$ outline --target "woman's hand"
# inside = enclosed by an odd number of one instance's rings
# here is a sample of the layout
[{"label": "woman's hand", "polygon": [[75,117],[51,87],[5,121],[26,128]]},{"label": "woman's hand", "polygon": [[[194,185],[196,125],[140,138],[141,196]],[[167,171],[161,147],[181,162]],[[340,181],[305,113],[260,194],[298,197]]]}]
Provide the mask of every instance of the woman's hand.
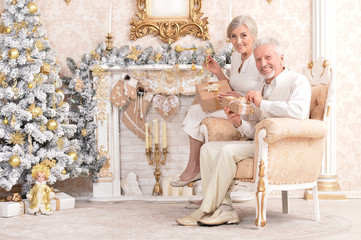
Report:
[{"label": "woman's hand", "polygon": [[220,65],[210,56],[207,56],[205,62],[203,63],[203,67],[217,76],[222,72]]},{"label": "woman's hand", "polygon": [[221,100],[220,101],[225,97],[229,96],[233,96],[238,98],[242,96],[237,92],[235,91],[228,91],[225,93],[219,93],[217,97],[217,100]]},{"label": "woman's hand", "polygon": [[238,128],[240,125],[241,127],[242,121],[240,117],[240,114],[237,114],[231,111],[230,108],[226,107],[225,106],[224,110],[227,116],[229,121],[233,123],[233,126]]}]

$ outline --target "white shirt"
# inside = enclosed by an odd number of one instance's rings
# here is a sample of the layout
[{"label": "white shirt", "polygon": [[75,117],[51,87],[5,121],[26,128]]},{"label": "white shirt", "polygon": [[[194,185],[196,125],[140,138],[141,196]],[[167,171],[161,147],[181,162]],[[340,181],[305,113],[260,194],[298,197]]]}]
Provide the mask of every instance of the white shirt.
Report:
[{"label": "white shirt", "polygon": [[258,70],[257,69],[255,61],[253,54],[244,61],[242,68],[239,73],[238,70],[242,63],[241,54],[236,51],[232,53],[231,59],[230,80],[230,85],[233,90],[239,93],[244,96],[251,90],[261,91],[263,84],[263,79]]},{"label": "white shirt", "polygon": [[310,83],[304,75],[285,69],[281,73],[268,84],[264,80],[263,99],[261,102],[260,107],[255,109],[255,119],[248,121],[242,120],[241,126],[237,128],[241,133],[250,138],[254,138],[255,130],[255,125],[262,120],[266,118],[282,117],[286,117],[298,119],[306,119],[309,117],[309,113],[311,97],[311,90]]}]

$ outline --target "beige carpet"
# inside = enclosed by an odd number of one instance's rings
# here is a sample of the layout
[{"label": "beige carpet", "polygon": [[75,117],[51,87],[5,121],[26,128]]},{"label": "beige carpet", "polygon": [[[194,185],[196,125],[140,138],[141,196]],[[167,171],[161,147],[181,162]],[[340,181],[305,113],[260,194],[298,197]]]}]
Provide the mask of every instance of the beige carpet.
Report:
[{"label": "beige carpet", "polygon": [[101,203],[91,203],[84,201],[76,201],[76,209],[65,210],[57,212],[50,216],[34,216],[28,215],[10,218],[0,218],[0,239],[13,239],[40,240],[49,239],[58,240],[83,239],[96,240],[129,239],[152,240],[180,239],[189,240],[194,239],[205,240],[222,239],[226,240],[237,239],[256,239],[260,240],[283,239],[317,239],[329,236],[335,236],[351,229],[351,223],[343,217],[321,213],[321,222],[314,222],[313,208],[309,205],[300,211],[295,210],[290,215],[282,214],[279,209],[268,209],[267,224],[264,229],[259,230],[254,226],[255,210],[252,203],[245,204],[239,203],[234,205],[242,222],[237,225],[226,225],[215,227],[191,227],[179,226],[174,220],[189,214],[195,210],[184,209],[184,203],[157,203],[135,202]]}]

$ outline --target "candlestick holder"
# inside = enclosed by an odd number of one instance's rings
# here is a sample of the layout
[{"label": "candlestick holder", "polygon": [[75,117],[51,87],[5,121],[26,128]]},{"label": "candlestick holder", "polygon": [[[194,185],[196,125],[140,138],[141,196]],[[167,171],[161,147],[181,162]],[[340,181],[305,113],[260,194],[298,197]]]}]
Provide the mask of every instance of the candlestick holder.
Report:
[{"label": "candlestick holder", "polygon": [[155,165],[155,169],[154,174],[156,182],[156,183],[153,189],[152,195],[162,195],[162,189],[159,183],[160,177],[161,176],[160,165],[165,165],[166,160],[168,151],[167,152],[167,147],[163,148],[162,152],[160,151],[159,144],[155,144],[154,151],[153,153],[152,151],[152,147],[146,148],[146,152],[147,160],[149,165]]},{"label": "candlestick holder", "polygon": [[106,36],[106,49],[107,51],[111,51],[113,47],[113,35],[112,37],[111,33],[108,33]]}]

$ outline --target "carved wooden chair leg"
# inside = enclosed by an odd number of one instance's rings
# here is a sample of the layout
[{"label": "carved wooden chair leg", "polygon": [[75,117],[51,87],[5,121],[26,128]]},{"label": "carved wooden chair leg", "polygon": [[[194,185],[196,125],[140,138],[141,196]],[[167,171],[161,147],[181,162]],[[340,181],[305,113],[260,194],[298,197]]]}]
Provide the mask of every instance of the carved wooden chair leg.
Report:
[{"label": "carved wooden chair leg", "polygon": [[259,227],[264,227],[266,224],[266,217],[267,199],[266,192],[258,192],[256,193],[257,199],[257,213],[256,218],[255,225]]}]

